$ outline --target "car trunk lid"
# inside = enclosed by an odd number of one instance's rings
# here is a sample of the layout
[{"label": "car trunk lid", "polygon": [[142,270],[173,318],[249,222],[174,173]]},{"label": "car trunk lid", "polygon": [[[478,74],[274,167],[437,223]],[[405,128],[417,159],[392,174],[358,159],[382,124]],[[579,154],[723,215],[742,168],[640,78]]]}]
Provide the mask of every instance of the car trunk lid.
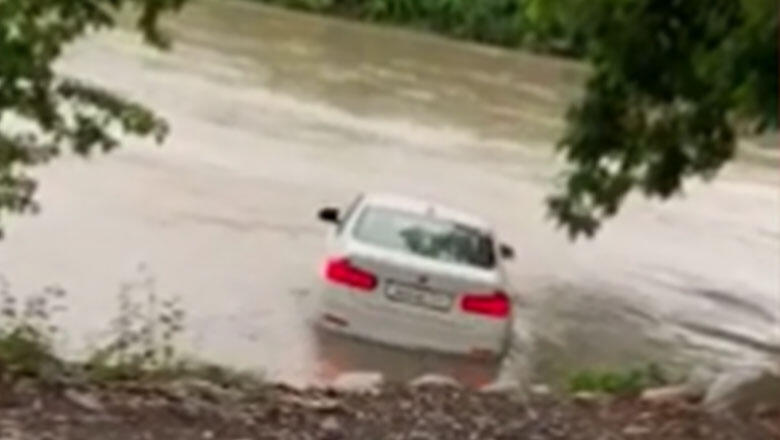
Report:
[{"label": "car trunk lid", "polygon": [[392,289],[396,286],[425,291],[429,291],[446,294],[452,297],[453,302],[459,294],[484,292],[486,295],[496,291],[500,285],[500,279],[497,269],[487,269],[443,262],[425,257],[363,244],[357,243],[348,248],[346,257],[355,265],[374,274],[378,280],[380,289]]}]

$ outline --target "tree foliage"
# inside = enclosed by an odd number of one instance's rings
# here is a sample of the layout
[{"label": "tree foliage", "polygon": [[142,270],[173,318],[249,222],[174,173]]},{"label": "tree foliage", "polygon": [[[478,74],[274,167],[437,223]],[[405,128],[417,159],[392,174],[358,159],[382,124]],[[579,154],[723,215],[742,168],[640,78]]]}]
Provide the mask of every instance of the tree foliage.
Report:
[{"label": "tree foliage", "polygon": [[778,73],[777,54],[778,16],[776,2],[764,0],[536,0],[542,10],[540,20],[555,24],[562,17],[555,12],[568,8],[569,23],[585,42],[584,55],[593,67],[583,98],[570,108],[566,132],[558,146],[570,166],[560,190],[548,199],[550,214],[574,237],[594,234],[602,221],[615,215],[627,194],[634,189],[641,190],[646,196],[666,199],[682,189],[684,178],[698,176],[709,180],[734,155],[737,136],[743,133],[761,131],[777,125]]},{"label": "tree foliage", "polygon": [[258,0],[264,2],[304,10],[350,17],[373,22],[406,25],[443,34],[456,38],[513,48],[522,47],[568,55],[577,55],[581,53],[577,38],[557,21],[549,20],[542,24],[535,15],[539,8],[535,8],[530,0],[327,0]]},{"label": "tree foliage", "polygon": [[45,163],[67,150],[86,156],[95,150],[110,151],[118,146],[118,136],[125,134],[144,136],[154,135],[160,142],[168,130],[165,122],[151,111],[139,104],[74,78],[61,75],[52,68],[67,44],[92,31],[114,27],[116,15],[126,7],[134,12],[138,29],[149,43],[161,48],[167,47],[168,41],[156,26],[161,13],[179,8],[187,0],[0,0],[0,221],[4,213],[33,211],[38,208],[33,198],[37,182],[27,173],[28,167]]}]

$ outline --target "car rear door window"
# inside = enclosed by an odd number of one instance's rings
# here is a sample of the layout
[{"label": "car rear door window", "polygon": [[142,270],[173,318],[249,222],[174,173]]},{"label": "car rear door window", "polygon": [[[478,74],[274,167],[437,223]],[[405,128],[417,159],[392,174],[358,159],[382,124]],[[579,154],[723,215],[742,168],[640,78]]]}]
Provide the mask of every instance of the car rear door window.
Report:
[{"label": "car rear door window", "polygon": [[384,248],[400,251],[436,260],[489,269],[496,265],[493,241],[489,233],[476,228],[433,216],[426,216],[395,209],[375,206],[364,209],[355,226],[354,235],[357,240]]}]

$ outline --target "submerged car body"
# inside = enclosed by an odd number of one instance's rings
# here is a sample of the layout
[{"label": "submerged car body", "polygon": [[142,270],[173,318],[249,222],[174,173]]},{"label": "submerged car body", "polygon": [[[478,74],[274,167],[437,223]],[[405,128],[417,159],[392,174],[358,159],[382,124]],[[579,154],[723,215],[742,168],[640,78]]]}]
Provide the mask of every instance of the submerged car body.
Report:
[{"label": "submerged car body", "polygon": [[359,196],[344,212],[333,207],[320,210],[320,218],[335,225],[328,238],[327,253],[320,278],[318,323],[327,329],[371,340],[409,348],[418,348],[483,357],[497,357],[503,353],[507,345],[513,311],[502,260],[512,257],[511,247],[496,244],[488,224],[471,215],[449,208],[420,200],[385,194]]}]

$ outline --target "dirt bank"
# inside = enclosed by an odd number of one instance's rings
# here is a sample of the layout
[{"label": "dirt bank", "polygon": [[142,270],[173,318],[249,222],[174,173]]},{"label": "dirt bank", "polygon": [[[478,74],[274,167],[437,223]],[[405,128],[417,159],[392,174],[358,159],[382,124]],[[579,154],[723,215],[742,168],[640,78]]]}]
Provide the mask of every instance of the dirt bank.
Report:
[{"label": "dirt bank", "polygon": [[0,390],[0,440],[53,439],[103,440],[110,439],[207,439],[361,439],[486,439],[591,439],[768,440],[780,438],[780,412],[765,411],[741,422],[729,417],[708,415],[691,403],[652,404],[633,399],[595,400],[581,401],[537,395],[524,400],[510,393],[484,393],[440,386],[417,387],[387,385],[377,392],[360,394],[321,389],[295,390],[281,386],[264,385],[249,388],[221,387],[198,379],[166,383],[125,383],[117,385],[43,386],[29,382],[3,386]]}]

